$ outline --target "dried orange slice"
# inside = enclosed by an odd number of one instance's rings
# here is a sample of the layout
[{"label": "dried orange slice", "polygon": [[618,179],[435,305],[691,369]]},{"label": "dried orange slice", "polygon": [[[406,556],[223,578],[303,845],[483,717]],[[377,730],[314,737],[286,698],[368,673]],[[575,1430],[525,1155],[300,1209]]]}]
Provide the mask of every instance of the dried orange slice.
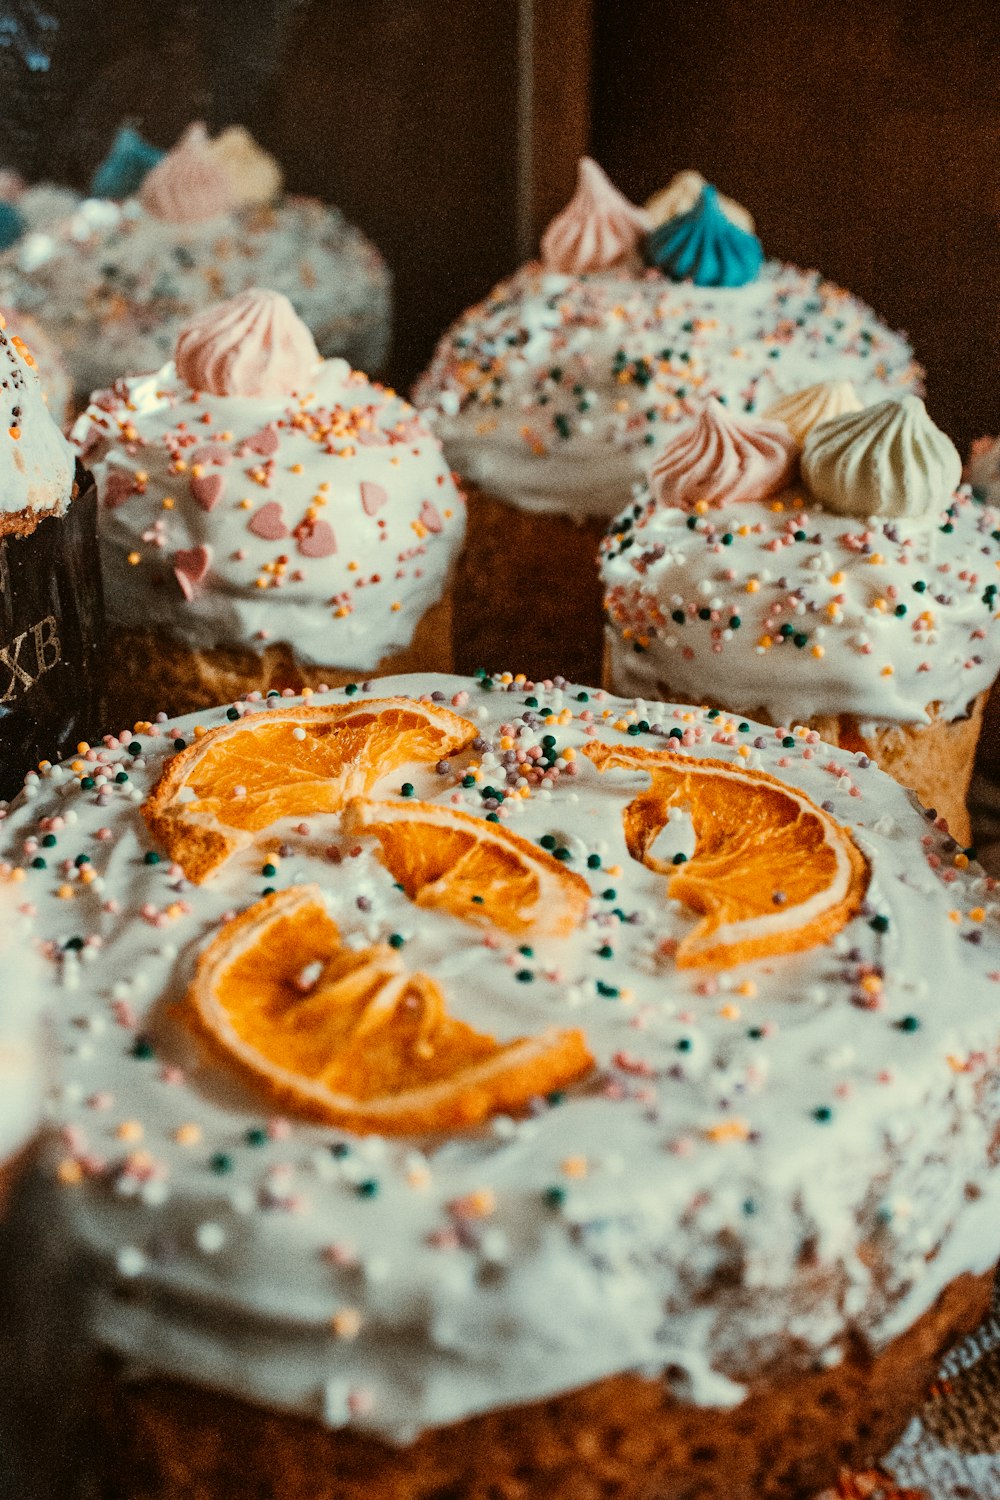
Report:
[{"label": "dried orange slice", "polygon": [[414,904],[446,911],[467,921],[485,923],[515,935],[565,936],[584,920],[592,891],[585,879],[524,838],[506,828],[452,808],[430,803],[369,802],[359,798],[348,805],[344,824],[351,833],[375,835],[381,846],[383,862]]},{"label": "dried orange slice", "polygon": [[589,1072],[594,1063],[581,1030],[554,1030],[502,1044],[449,1015],[439,986],[427,974],[407,972],[399,953],[386,943],[358,951],[344,949],[317,886],[306,885],[268,895],[225,925],[200,958],[187,998],[188,1016],[211,1044],[261,1083],[276,1102],[303,1115],[359,1133],[422,1133],[473,1127],[495,1112],[520,1111],[532,1097],[568,1086]]},{"label": "dried orange slice", "polygon": [[[628,804],[622,814],[626,843],[632,857],[669,877],[668,893],[704,918],[678,945],[675,958],[680,967],[727,967],[753,959],[806,950],[829,940],[860,910],[869,881],[868,865],[849,832],[801,792],[765,772],[710,759],[686,758],[664,751],[593,744],[583,751],[600,770],[621,769],[649,771],[651,787]],[[671,807],[689,808],[695,835],[695,850],[689,861],[675,866],[652,853],[655,841],[668,821]]]},{"label": "dried orange slice", "polygon": [[466,747],[479,733],[472,723],[437,705],[392,697],[360,703],[278,709],[248,715],[203,734],[171,759],[143,809],[147,827],[194,883],[206,881],[238,849],[281,818],[338,812],[350,798],[366,793],[385,772],[410,763],[436,761]]}]

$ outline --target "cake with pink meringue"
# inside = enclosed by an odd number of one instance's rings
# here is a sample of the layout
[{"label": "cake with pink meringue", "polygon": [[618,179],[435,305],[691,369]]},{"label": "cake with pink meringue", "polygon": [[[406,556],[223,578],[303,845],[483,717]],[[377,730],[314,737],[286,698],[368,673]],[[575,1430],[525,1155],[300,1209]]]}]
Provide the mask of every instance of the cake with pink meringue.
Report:
[{"label": "cake with pink meringue", "polygon": [[311,333],[282,293],[253,288],[206,310],[181,328],[172,360],[154,375],[128,378],[96,394],[73,430],[73,440],[91,467],[99,488],[101,544],[113,630],[108,662],[109,703],[116,724],[183,712],[253,693],[359,682],[386,670],[444,670],[450,663],[450,579],[464,535],[465,507],[435,438],[409,403],[336,358],[322,360]]},{"label": "cake with pink meringue", "polygon": [[211,138],[201,124],[194,124],[165,155],[149,150],[140,171],[115,171],[111,157],[94,176],[101,190],[129,189],[128,197],[81,197],[46,184],[24,190],[11,178],[4,202],[16,220],[0,262],[0,302],[35,317],[65,355],[81,405],[95,388],[111,385],[118,376],[156,370],[169,359],[178,330],[190,317],[214,302],[258,284],[286,293],[326,357],[342,356],[361,369],[378,371],[384,362],[390,334],[391,290],[389,273],[378,251],[339,211],[310,198],[284,193],[281,166],[239,126]]},{"label": "cake with pink meringue", "polygon": [[606,678],[615,691],[642,699],[704,702],[777,725],[791,747],[804,732],[873,759],[943,817],[959,844],[971,842],[966,799],[985,700],[1000,668],[1000,638],[997,634],[1000,506],[982,503],[963,480],[960,455],[915,395],[864,404],[849,384],[829,382],[784,398],[763,415],[735,416],[714,399],[702,403],[693,426],[677,431],[653,457],[647,480],[613,523],[600,551],[607,620]]},{"label": "cake with pink meringue", "polygon": [[463,669],[515,660],[539,676],[557,670],[592,681],[600,658],[600,599],[594,559],[602,530],[627,501],[651,454],[676,425],[689,420],[692,401],[711,395],[735,413],[760,411],[787,393],[824,379],[849,379],[865,399],[922,389],[922,373],[904,336],[891,331],[863,302],[814,272],[766,258],[748,213],[693,172],[682,172],[644,209],[628,201],[590,158],[582,159],[576,195],[542,235],[539,259],[522,267],[447,330],[414,393],[442,438],[448,459],[466,483],[470,500],[470,540],[458,585],[456,659]]}]

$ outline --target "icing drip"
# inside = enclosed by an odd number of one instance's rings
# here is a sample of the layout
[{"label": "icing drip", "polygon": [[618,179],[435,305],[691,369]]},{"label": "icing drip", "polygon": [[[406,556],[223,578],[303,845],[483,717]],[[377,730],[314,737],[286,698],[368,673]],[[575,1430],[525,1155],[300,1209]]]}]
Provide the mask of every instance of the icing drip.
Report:
[{"label": "icing drip", "polygon": [[143,207],[156,218],[178,224],[194,224],[229,213],[235,206],[234,194],[228,174],[212,153],[203,124],[197,123],[190,126],[180,140],[149,173],[143,182],[139,194]]},{"label": "icing drip", "polygon": [[646,252],[650,261],[674,281],[692,281],[696,286],[738,287],[758,279],[763,263],[763,251],[759,240],[730,220],[720,205],[717,191],[711,184],[706,184],[695,207],[661,225],[650,233],[646,242]]},{"label": "icing drip", "polygon": [[789,483],[795,471],[797,459],[796,442],[784,424],[760,419],[735,419],[715,398],[702,402],[696,420],[682,429],[659,454],[650,469],[649,484],[654,499],[662,505],[689,511],[768,498]]},{"label": "icing drip", "polygon": [[820,382],[782,397],[765,410],[764,416],[770,420],[783,422],[790,430],[797,443],[801,446],[812,429],[821,423],[835,417],[862,410],[863,404],[849,380]]},{"label": "icing drip", "polygon": [[178,335],[175,356],[176,373],[193,389],[219,396],[286,396],[303,386],[317,370],[321,360],[312,336],[284,294],[253,288],[213,307],[191,320]]},{"label": "icing drip", "polygon": [[[667,186],[652,196],[645,206],[655,228],[695,208],[703,190],[707,186],[706,179],[696,170],[685,170],[675,174]],[[733,199],[719,193],[719,204],[726,217],[740,228],[751,234],[755,227],[753,218],[745,208]]]},{"label": "icing drip", "polygon": [[648,215],[617,190],[596,162],[584,156],[579,163],[577,189],[569,204],[548,226],[541,240],[542,260],[547,269],[571,275],[581,275],[608,270],[620,266],[634,256],[642,236],[649,227]]},{"label": "icing drip", "polygon": [[802,455],[802,475],[820,505],[836,514],[861,518],[872,516],[923,518],[937,517],[961,481],[962,461],[953,443],[931,420],[921,398],[911,395],[899,401],[889,400],[825,421],[807,436]]},{"label": "icing drip", "polygon": [[219,136],[209,143],[209,152],[227,176],[235,202],[239,207],[272,203],[280,195],[283,184],[283,173],[276,159],[258,145],[251,134],[243,126],[231,126],[221,132]]},{"label": "icing drip", "polygon": [[17,513],[29,508],[37,512],[62,511],[69,503],[75,462],[73,453],[47,407],[33,361],[20,340],[0,331],[0,513]]},{"label": "icing drip", "polygon": [[165,157],[165,152],[149,142],[130,125],[123,125],[119,129],[106,156],[96,169],[91,180],[90,190],[93,197],[123,199],[137,194],[149,172]]}]

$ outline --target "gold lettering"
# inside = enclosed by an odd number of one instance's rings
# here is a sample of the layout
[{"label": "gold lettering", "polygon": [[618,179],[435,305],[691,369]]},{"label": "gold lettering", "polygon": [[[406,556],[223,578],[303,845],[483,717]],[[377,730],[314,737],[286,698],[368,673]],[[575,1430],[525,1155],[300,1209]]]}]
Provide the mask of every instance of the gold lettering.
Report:
[{"label": "gold lettering", "polygon": [[31,687],[36,680],[18,664],[18,656],[27,636],[27,630],[15,638],[11,645],[0,649],[0,666],[6,668],[10,675],[10,680],[6,690],[0,698],[0,705],[14,700],[19,686]]},{"label": "gold lettering", "polygon": [[58,633],[56,617],[49,615],[32,627],[38,672],[38,677],[54,668],[62,660],[60,639]]}]

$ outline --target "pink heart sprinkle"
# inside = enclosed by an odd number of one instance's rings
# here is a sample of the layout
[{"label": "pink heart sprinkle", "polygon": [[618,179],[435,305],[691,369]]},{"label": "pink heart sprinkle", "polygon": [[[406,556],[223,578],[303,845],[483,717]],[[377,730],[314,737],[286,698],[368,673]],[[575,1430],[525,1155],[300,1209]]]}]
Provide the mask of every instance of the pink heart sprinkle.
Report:
[{"label": "pink heart sprinkle", "polygon": [[431,533],[440,533],[443,529],[443,520],[435,506],[429,501],[424,501],[419,514],[419,519],[423,526]]},{"label": "pink heart sprinkle", "polygon": [[387,504],[389,497],[387,492],[382,485],[371,481],[362,481],[360,486],[362,505],[366,515],[373,516]]},{"label": "pink heart sprinkle", "polygon": [[209,464],[224,465],[231,462],[233,456],[231,451],[225,444],[218,442],[209,442],[198,447],[190,455],[189,461],[191,465],[200,465]]},{"label": "pink heart sprinkle", "polygon": [[248,530],[260,538],[270,541],[280,540],[289,534],[280,502],[272,501],[262,506],[253,516],[248,524]]},{"label": "pink heart sprinkle", "polygon": [[224,486],[224,478],[222,474],[215,473],[191,478],[190,484],[192,496],[200,507],[207,512],[212,510],[220,500]]},{"label": "pink heart sprinkle", "polygon": [[133,474],[119,468],[113,468],[108,470],[105,480],[103,497],[104,507],[111,509],[116,508],[129,499],[136,491],[136,482]]},{"label": "pink heart sprinkle", "polygon": [[330,556],[337,551],[335,537],[332,527],[324,519],[318,519],[297,529],[298,549],[303,556],[311,558],[321,558]]},{"label": "pink heart sprinkle", "polygon": [[266,456],[273,454],[277,451],[279,444],[278,434],[274,427],[268,426],[247,438],[241,446],[247,451]]},{"label": "pink heart sprinkle", "polygon": [[182,549],[175,552],[173,559],[173,572],[186,600],[190,601],[197,592],[209,569],[212,559],[211,547],[199,545],[189,549]]}]

